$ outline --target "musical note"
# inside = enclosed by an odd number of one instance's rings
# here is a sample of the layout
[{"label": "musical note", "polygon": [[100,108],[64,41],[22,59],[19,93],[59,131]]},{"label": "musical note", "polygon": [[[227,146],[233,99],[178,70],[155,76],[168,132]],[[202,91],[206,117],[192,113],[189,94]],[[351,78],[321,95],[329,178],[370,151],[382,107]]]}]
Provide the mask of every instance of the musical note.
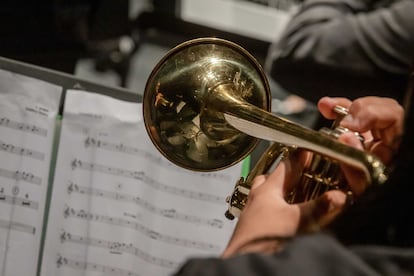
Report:
[{"label": "musical note", "polygon": [[86,170],[103,173],[129,178],[136,179],[141,181],[155,189],[170,193],[179,196],[215,203],[222,205],[225,201],[225,197],[216,195],[192,191],[183,188],[179,188],[163,184],[150,177],[143,171],[131,171],[118,168],[109,167],[104,165],[94,163],[90,163],[86,162],[76,159],[71,162],[73,170],[77,169],[81,169]]},{"label": "musical note", "polygon": [[37,159],[43,161],[45,157],[44,153],[42,153],[38,151],[24,148],[13,145],[14,144],[7,143],[0,141],[0,150],[6,152],[14,154],[32,158]]},{"label": "musical note", "polygon": [[2,117],[1,119],[0,117],[0,126],[6,127],[8,128],[17,130],[29,133],[46,137],[48,132],[47,129],[42,128],[35,125],[27,124],[14,121],[11,120],[6,117]]},{"label": "musical note", "polygon": [[102,146],[101,145],[101,144],[100,140],[95,140],[94,138],[88,137],[85,141],[85,147],[93,146],[98,147]]},{"label": "musical note", "polygon": [[29,200],[26,198],[21,198],[19,197],[6,195],[2,194],[1,196],[0,194],[0,203],[4,203],[12,205],[19,206],[36,210],[40,209],[39,208],[39,203],[34,201]]},{"label": "musical note", "polygon": [[[124,153],[137,156],[142,156],[145,160],[149,160],[152,162],[167,168],[174,170],[177,168],[171,164],[168,160],[152,153],[136,147],[126,145],[123,143],[113,143],[91,137],[87,137],[84,142],[85,148],[91,147],[95,147],[104,150],[117,152]],[[202,173],[196,172],[201,176],[210,178],[221,179],[222,181],[229,182],[233,180],[228,175],[217,173],[219,172],[206,172]],[[187,173],[192,173],[191,171]]]},{"label": "musical note", "polygon": [[23,223],[11,221],[8,221],[0,219],[0,228],[9,229],[21,232],[29,233],[34,235],[36,231],[36,228],[30,225],[25,224]]},{"label": "musical note", "polygon": [[72,170],[73,170],[79,167],[82,167],[82,162],[80,160],[76,159],[74,159],[71,163]]},{"label": "musical note", "polygon": [[58,256],[57,262],[57,266],[59,269],[62,265],[67,264],[67,259],[59,255]]},{"label": "musical note", "polygon": [[85,237],[71,234],[70,236],[65,233],[66,236],[64,240],[66,242],[71,242],[77,244],[99,247],[108,249],[110,251],[117,252],[114,254],[120,254],[124,253],[128,254],[133,255],[147,262],[158,266],[170,268],[174,268],[178,267],[179,263],[169,260],[153,256],[147,253],[143,250],[137,247],[130,243],[126,243],[115,241],[110,241],[101,239],[97,239],[89,237]]},{"label": "musical note", "polygon": [[62,243],[68,240],[71,240],[72,237],[70,233],[66,232],[63,229],[60,235],[60,239],[61,243]]},{"label": "musical note", "polygon": [[70,181],[67,190],[68,194],[70,194],[75,191],[76,192],[78,192],[78,186],[74,183]]},{"label": "musical note", "polygon": [[[136,267],[135,273],[165,275],[175,269],[168,262],[181,263],[185,257],[194,254],[203,254],[216,257],[220,253],[231,232],[232,224],[220,219],[222,215],[221,208],[226,206],[226,193],[221,191],[233,188],[222,184],[220,180],[227,179],[231,186],[232,175],[238,174],[239,170],[229,170],[224,173],[219,172],[210,174],[179,170],[151,147],[147,138],[142,136],[142,128],[145,122],[138,122],[138,129],[135,117],[119,118],[122,112],[117,113],[115,121],[111,116],[106,120],[96,121],[82,116],[86,106],[77,103],[72,110],[67,106],[63,117],[55,173],[56,179],[52,190],[42,267],[44,273],[53,275],[78,274],[127,275],[127,271],[119,272],[117,268],[131,270]],[[197,187],[198,182],[208,182],[211,177],[213,189],[206,186]],[[92,107],[99,109],[99,104],[94,100],[86,111]],[[190,185],[180,185],[180,182],[190,182]],[[67,98],[66,103],[75,104]],[[106,269],[106,273],[99,272]],[[161,166],[161,171],[156,170]]]},{"label": "musical note", "polygon": [[49,198],[52,185],[56,159],[58,131],[57,118],[61,105],[62,86],[20,74],[14,70],[6,70],[0,69],[0,77],[2,85],[0,109],[0,185],[4,188],[0,195],[0,226],[2,249],[0,267],[0,275],[34,275],[41,266],[40,255],[42,251],[49,207]]},{"label": "musical note", "polygon": [[69,216],[73,216],[75,212],[74,209],[70,208],[69,206],[65,206],[64,213],[63,211],[64,215],[64,218],[68,218]]},{"label": "musical note", "polygon": [[0,119],[0,126],[4,126],[7,127],[9,125],[10,121],[8,118],[4,117],[3,117],[1,118]]},{"label": "musical note", "polygon": [[76,192],[77,193],[86,195],[91,196],[96,196],[105,198],[113,200],[118,200],[122,199],[122,201],[127,202],[133,203],[138,205],[150,212],[160,215],[164,217],[177,220],[181,220],[189,223],[198,224],[209,226],[217,228],[222,228],[223,223],[218,223],[219,219],[208,219],[182,213],[178,212],[173,209],[166,209],[158,207],[146,200],[137,196],[129,194],[123,194],[121,195],[117,192],[106,191],[104,190],[81,186],[72,183],[70,183],[69,186],[74,186],[76,185],[77,189],[76,190],[71,190],[72,193]]},{"label": "musical note", "polygon": [[40,177],[36,176],[31,173],[17,170],[18,171],[12,171],[0,168],[0,176],[16,180],[16,181],[23,180],[23,181],[39,185],[41,184],[42,180]]},{"label": "musical note", "polygon": [[102,275],[124,276],[142,276],[139,274],[123,269],[107,266],[89,262],[80,261],[72,259],[67,258],[61,255],[57,256],[56,264],[58,268],[64,267],[71,267],[69,268],[85,271],[98,272],[104,274]]},{"label": "musical note", "polygon": [[[129,220],[122,218],[118,218],[104,215],[88,213],[83,210],[77,210],[73,208],[68,207],[64,212],[65,214],[65,218],[75,218],[109,224],[111,225],[115,225],[126,228],[132,229],[152,239],[162,242],[176,245],[189,248],[189,247],[207,251],[211,251],[215,252],[220,249],[220,247],[211,243],[207,243],[176,237],[161,233],[147,227],[137,222]],[[209,221],[210,224],[219,223],[218,219]],[[63,240],[67,240],[66,236]],[[217,228],[217,225],[213,226]],[[62,236],[61,239],[62,242]]]}]

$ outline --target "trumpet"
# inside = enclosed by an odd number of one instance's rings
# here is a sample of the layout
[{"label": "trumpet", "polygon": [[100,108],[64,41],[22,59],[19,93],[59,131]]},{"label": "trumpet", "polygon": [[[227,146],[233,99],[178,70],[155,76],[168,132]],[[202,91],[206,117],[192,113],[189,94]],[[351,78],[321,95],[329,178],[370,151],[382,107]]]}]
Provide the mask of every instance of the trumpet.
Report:
[{"label": "trumpet", "polygon": [[[335,160],[312,151],[308,161],[303,168],[299,182],[289,190],[285,196],[287,203],[298,203],[314,199],[323,193],[329,190],[338,189],[343,191],[347,194],[348,198],[353,198],[352,191],[348,189],[340,168],[340,164]],[[266,174],[272,168],[276,167],[284,160],[290,157],[295,152],[299,150],[296,145],[287,145],[276,142],[272,142],[269,146],[263,153],[246,178],[242,177],[237,182],[231,195],[225,199],[229,206],[225,214],[226,217],[231,220],[239,216],[247,201],[248,195],[255,177],[261,174]],[[321,134],[336,140],[342,134],[350,131],[340,126],[339,124],[343,117],[349,113],[347,109],[341,106],[336,106],[333,111],[338,115],[330,128],[323,127],[319,130]],[[356,132],[352,132],[362,143],[364,140],[363,136]]]},{"label": "trumpet", "polygon": [[[260,139],[270,141],[271,145],[262,156],[247,178],[238,181],[231,196],[227,197],[228,209],[225,216],[231,220],[239,215],[245,204],[254,177],[286,158],[293,152],[301,148],[315,154],[312,168],[303,172],[306,185],[299,184],[287,196],[289,201],[307,200],[325,190],[310,183],[322,183],[321,179],[330,179],[328,189],[344,189],[337,164],[343,163],[363,171],[368,183],[372,185],[379,185],[385,182],[387,178],[385,166],[378,158],[366,152],[344,145],[335,139],[344,129],[340,128],[338,119],[330,129],[313,130],[271,113],[271,94],[267,78],[261,66],[251,54],[239,45],[224,39],[207,37],[190,40],[180,44],[170,50],[155,66],[148,78],[143,95],[143,117],[146,130],[152,142],[162,155],[173,163],[185,169],[202,172],[219,170],[232,166],[245,158],[257,145]],[[337,107],[339,118],[343,117],[346,112],[345,108]]]}]

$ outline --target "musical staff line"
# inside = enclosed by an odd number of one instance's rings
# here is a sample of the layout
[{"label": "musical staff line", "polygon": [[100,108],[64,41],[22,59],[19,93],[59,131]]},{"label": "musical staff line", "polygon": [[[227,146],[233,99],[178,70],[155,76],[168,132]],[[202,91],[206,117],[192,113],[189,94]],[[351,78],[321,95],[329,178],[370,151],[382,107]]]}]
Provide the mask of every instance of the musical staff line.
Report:
[{"label": "musical staff line", "polygon": [[221,219],[207,219],[192,215],[188,215],[183,213],[178,212],[174,209],[167,209],[158,207],[152,204],[144,199],[140,197],[129,194],[124,194],[87,187],[80,186],[74,183],[70,183],[67,190],[69,194],[73,192],[86,195],[93,196],[97,196],[113,200],[119,200],[136,204],[150,212],[167,218],[184,221],[189,223],[198,224],[204,225],[216,228],[222,228],[224,223]]},{"label": "musical staff line", "polygon": [[211,194],[203,193],[175,187],[163,184],[146,175],[146,173],[142,171],[131,171],[118,168],[114,168],[94,163],[90,163],[82,161],[78,159],[74,159],[71,163],[72,169],[80,169],[89,171],[96,172],[104,173],[123,177],[130,178],[141,181],[153,188],[159,190],[172,194],[188,198],[215,203],[222,205],[225,201],[225,197],[220,196]]},{"label": "musical staff line", "polygon": [[139,258],[144,261],[161,267],[172,268],[176,268],[179,264],[173,261],[153,256],[140,249],[136,247],[131,243],[127,244],[126,243],[110,241],[99,239],[90,238],[77,235],[73,235],[65,232],[63,238],[61,234],[61,242],[70,242],[85,245],[109,249],[111,254],[120,254],[125,253],[133,255]]},{"label": "musical staff line", "polygon": [[12,205],[16,205],[32,209],[37,210],[38,210],[39,206],[39,203],[28,199],[24,198],[17,197],[3,194],[0,194],[0,203],[3,202]]},{"label": "musical staff line", "polygon": [[[87,137],[84,144],[85,148],[92,147],[98,148],[109,151],[124,153],[137,156],[142,156],[147,160],[151,160],[152,162],[167,168],[176,169],[176,167],[171,164],[167,159],[155,155],[142,149],[137,148],[132,146],[125,145],[124,143],[113,143],[91,137]],[[215,172],[193,172],[189,171],[188,173],[193,173],[205,177],[209,177],[222,180],[226,182],[234,181],[227,175],[222,174]]]},{"label": "musical staff line", "polygon": [[1,119],[0,117],[0,126],[6,127],[8,128],[17,130],[33,134],[46,137],[48,132],[47,129],[39,127],[35,125],[23,123],[11,120],[10,119],[6,117],[2,117]]},{"label": "musical staff line", "polygon": [[134,147],[126,145],[122,143],[112,143],[99,139],[91,137],[87,137],[84,142],[85,148],[94,147],[103,149],[109,151],[124,153],[137,156],[141,156],[146,159],[150,159],[155,163],[157,163],[166,167],[171,167],[172,165],[164,159],[158,156],[156,156],[144,150]]},{"label": "musical staff line", "polygon": [[104,275],[123,276],[140,276],[140,274],[123,269],[107,266],[89,262],[79,261],[73,259],[67,258],[61,255],[59,255],[58,254],[56,263],[58,268],[59,268],[63,266],[69,267],[73,269],[80,270],[84,271],[99,272],[103,273]]},{"label": "musical staff line", "polygon": [[14,154],[28,157],[36,159],[43,161],[45,157],[44,153],[37,151],[20,147],[14,145],[9,143],[6,143],[2,141],[0,141],[0,150],[6,152],[8,152]]},{"label": "musical staff line", "polygon": [[36,231],[36,228],[30,225],[18,222],[10,221],[8,221],[0,219],[0,228],[9,229],[21,232],[29,233],[34,235]]},{"label": "musical staff line", "polygon": [[[214,244],[197,241],[175,237],[168,235],[162,234],[147,227],[139,223],[132,221],[126,219],[113,217],[104,215],[90,213],[83,210],[76,210],[70,207],[66,207],[64,211],[64,218],[73,217],[89,221],[93,221],[113,225],[120,226],[132,229],[140,233],[149,238],[162,242],[188,248],[196,248],[201,250],[217,252],[220,248],[219,246]],[[67,238],[64,236],[61,236],[61,240]],[[68,233],[64,233],[66,236]]]},{"label": "musical staff line", "polygon": [[17,171],[11,171],[6,169],[0,168],[0,176],[7,178],[9,178],[17,181],[21,180],[27,182],[38,185],[41,185],[42,181],[41,177],[36,176],[31,173],[23,171],[15,170]]}]

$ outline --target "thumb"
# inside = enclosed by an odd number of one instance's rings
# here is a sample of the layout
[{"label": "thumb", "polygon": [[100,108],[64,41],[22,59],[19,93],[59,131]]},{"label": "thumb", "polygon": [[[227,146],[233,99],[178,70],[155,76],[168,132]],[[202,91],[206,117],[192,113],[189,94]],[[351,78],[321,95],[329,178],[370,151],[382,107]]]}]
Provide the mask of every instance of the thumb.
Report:
[{"label": "thumb", "polygon": [[326,226],[330,222],[343,210],[346,205],[347,198],[345,193],[339,190],[332,190],[326,192],[317,198],[306,202],[300,203],[299,206],[301,213],[301,220],[299,230],[305,232],[314,231],[320,228]]},{"label": "thumb", "polygon": [[259,187],[267,180],[267,176],[262,174],[263,175],[258,175],[254,177],[253,182],[252,180],[251,190],[257,189]]}]

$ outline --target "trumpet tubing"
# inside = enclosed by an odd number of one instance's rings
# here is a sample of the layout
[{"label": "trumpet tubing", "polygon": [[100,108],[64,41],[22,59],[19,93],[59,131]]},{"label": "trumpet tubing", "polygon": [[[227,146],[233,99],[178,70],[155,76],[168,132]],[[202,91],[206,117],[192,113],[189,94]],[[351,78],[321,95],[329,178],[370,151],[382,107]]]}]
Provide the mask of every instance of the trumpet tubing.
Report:
[{"label": "trumpet tubing", "polygon": [[[386,180],[385,167],[376,157],[340,143],[331,137],[341,129],[336,126],[327,133],[307,128],[270,113],[271,94],[266,76],[261,66],[250,53],[237,44],[219,38],[200,38],[185,42],[173,48],[160,60],[151,73],[147,81],[143,98],[143,116],[146,129],[155,147],[170,161],[186,169],[197,171],[210,171],[222,169],[233,165],[245,158],[255,147],[261,138],[272,142],[273,147],[265,153],[264,164],[256,164],[252,176],[238,182],[233,193],[227,200],[229,204],[228,217],[237,216],[245,204],[254,172],[257,174],[272,163],[269,159],[284,160],[293,150],[302,149],[315,153],[314,167],[303,174],[303,182],[309,183],[302,187],[298,186],[292,193],[292,200],[309,197],[300,195],[311,186],[311,182],[322,183],[321,179],[331,179],[331,186],[338,186],[332,177],[322,176],[322,172],[329,174],[337,174],[337,163],[345,163],[364,171],[368,183],[381,184]],[[338,117],[342,118],[344,110],[338,107],[339,113]]]},{"label": "trumpet tubing", "polygon": [[[308,160],[302,170],[300,178],[298,182],[286,192],[285,199],[290,204],[303,202],[314,199],[327,191],[335,189],[346,192],[348,196],[352,196],[352,191],[348,188],[340,167],[340,163],[336,160],[314,152],[308,152]],[[265,174],[273,167],[279,166],[280,162],[290,157],[298,148],[294,146],[288,146],[276,142],[271,144],[264,152],[246,178],[240,178],[236,184],[232,194],[225,199],[229,206],[224,215],[231,220],[239,216],[246,203],[254,178],[261,174]],[[340,106],[336,106],[334,110],[337,114],[337,118],[332,124],[332,128],[321,128],[320,134],[336,140],[342,133],[349,131],[339,126],[340,121],[347,114],[347,110]],[[363,143],[363,137],[358,133],[353,133],[360,139]]]}]

